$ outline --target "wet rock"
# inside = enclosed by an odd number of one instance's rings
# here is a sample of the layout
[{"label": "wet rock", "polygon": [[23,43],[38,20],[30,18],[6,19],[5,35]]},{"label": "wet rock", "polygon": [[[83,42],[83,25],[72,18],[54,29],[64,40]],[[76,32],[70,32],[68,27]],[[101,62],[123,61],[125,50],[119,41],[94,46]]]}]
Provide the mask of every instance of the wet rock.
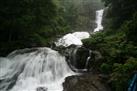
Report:
[{"label": "wet rock", "polygon": [[104,8],[104,12],[103,16],[102,25],[103,25],[105,30],[104,31],[108,30],[106,29],[110,27],[111,26],[107,26],[111,23],[111,18],[108,17],[108,13],[111,11],[109,10],[110,4],[109,6]]},{"label": "wet rock", "polygon": [[39,87],[35,90],[38,91],[47,91],[47,88],[43,87]]},{"label": "wet rock", "polygon": [[86,64],[87,60],[90,55],[89,53],[89,49],[82,47],[78,48],[78,49],[75,55],[76,59],[75,57],[76,65],[76,67],[79,69],[85,69],[86,68]]},{"label": "wet rock", "polygon": [[103,74],[99,74],[99,77],[105,80],[108,80],[109,76],[110,75]]},{"label": "wet rock", "polygon": [[97,69],[99,66],[103,58],[100,52],[98,51],[92,51],[91,56],[91,61],[89,61],[88,66],[88,71],[97,71],[99,69]]},{"label": "wet rock", "polygon": [[84,47],[78,47],[74,49],[71,49],[71,52],[69,48],[69,51],[68,55],[69,55],[67,59],[69,59],[71,65],[75,67],[75,68],[80,70],[83,69],[87,69],[87,71],[92,71],[92,69],[95,69],[99,61],[102,60],[102,56],[100,52],[96,51],[93,51],[88,49]]},{"label": "wet rock", "polygon": [[89,49],[82,46],[71,45],[67,47],[61,46],[56,47],[53,49],[59,52],[59,53],[66,57],[66,59],[69,65],[72,70],[77,72],[86,71],[84,70],[88,71],[92,71],[93,67],[94,69],[96,65],[95,66],[96,62],[98,65],[98,63],[102,57],[100,53],[101,52],[95,51],[89,50]]},{"label": "wet rock", "polygon": [[64,90],[62,91],[110,91],[110,90],[106,83],[103,83],[103,82],[98,75],[88,73],[88,74],[83,75],[79,76],[75,76],[67,77],[64,83],[63,82]]}]

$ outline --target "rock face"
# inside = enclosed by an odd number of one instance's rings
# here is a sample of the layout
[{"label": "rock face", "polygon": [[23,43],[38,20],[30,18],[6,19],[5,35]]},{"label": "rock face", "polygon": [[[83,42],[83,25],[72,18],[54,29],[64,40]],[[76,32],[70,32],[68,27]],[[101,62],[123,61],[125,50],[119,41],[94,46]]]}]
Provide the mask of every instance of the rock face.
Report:
[{"label": "rock face", "polygon": [[75,48],[70,55],[70,59],[71,63],[75,68],[80,69],[85,69],[86,64],[87,60],[90,55],[89,50],[83,47],[78,47],[80,48]]},{"label": "rock face", "polygon": [[43,87],[39,87],[35,90],[38,91],[47,91],[47,88]]},{"label": "rock face", "polygon": [[65,82],[63,83],[64,89],[63,91],[110,91],[110,90],[106,84],[101,80],[101,77],[100,79],[98,75],[89,74],[85,74],[87,75],[75,76],[67,77]]},{"label": "rock face", "polygon": [[66,57],[66,60],[73,71],[80,72],[83,70],[84,71],[92,71],[92,69],[95,69],[98,63],[102,58],[101,54],[100,53],[100,52],[93,50],[95,51],[89,50],[89,49],[82,46],[81,46],[72,45],[68,47],[58,46],[60,47],[55,47],[54,50],[56,50],[61,54]]},{"label": "rock face", "polygon": [[81,69],[85,69],[89,71],[92,71],[92,69],[96,69],[96,67],[98,63],[102,58],[101,54],[99,54],[101,53],[97,51],[93,51],[88,49],[84,47],[77,47],[79,48],[72,49],[70,53],[67,54],[69,54],[68,58],[70,62],[70,65],[74,66],[75,68],[80,70]]}]

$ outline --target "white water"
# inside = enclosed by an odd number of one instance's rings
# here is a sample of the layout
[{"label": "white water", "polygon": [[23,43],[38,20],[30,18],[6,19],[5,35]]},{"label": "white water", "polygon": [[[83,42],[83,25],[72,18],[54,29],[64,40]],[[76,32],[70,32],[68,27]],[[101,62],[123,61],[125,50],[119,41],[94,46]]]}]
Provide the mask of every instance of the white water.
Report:
[{"label": "white water", "polygon": [[[7,89],[14,81],[16,82],[13,87],[13,88],[8,91],[37,91],[35,90],[39,87],[42,87],[47,88],[47,91],[62,91],[63,89],[62,84],[65,78],[65,77],[73,75],[75,75],[75,73],[71,71],[65,60],[65,57],[60,55],[58,52],[48,48],[37,48],[37,50],[32,52],[26,53],[21,53],[25,50],[17,51],[15,51],[5,58],[0,58],[0,81],[2,81],[2,84],[0,84],[0,91],[7,91]],[[81,46],[83,44],[81,40],[90,37],[90,34],[87,32],[76,32],[74,33],[70,33],[61,38],[56,42],[55,41],[56,46],[60,46],[61,45],[66,47],[71,45],[72,44]],[[103,29],[103,26],[101,25],[103,13],[104,10],[98,10],[97,13],[96,19],[97,27],[94,31],[95,32]],[[88,65],[88,61],[87,60],[86,66]],[[89,60],[90,58],[90,57],[86,59]]]},{"label": "white water", "polygon": [[[75,74],[71,71],[65,60],[65,57],[60,55],[57,51],[52,50],[48,48],[38,48],[36,51],[28,53],[22,53],[24,54],[18,53],[16,53],[20,51],[16,51],[12,53],[6,58],[0,58],[0,80],[5,79],[11,79],[11,81],[15,79],[12,78],[17,74],[18,74],[18,78],[15,85],[10,91],[37,91],[35,90],[39,87],[43,87],[47,88],[47,91],[62,91],[63,89],[62,84],[64,81],[65,77],[70,76]],[[0,87],[5,86],[2,90],[1,88],[0,91],[6,91],[8,84],[12,83],[9,81],[5,82],[2,83],[4,84],[0,84]],[[25,50],[20,50],[23,51]]]},{"label": "white water", "polygon": [[89,50],[89,57],[87,57],[87,60],[85,65],[85,69],[89,68],[88,67],[89,61],[91,58],[91,52],[93,51]]},{"label": "white water", "polygon": [[80,40],[85,39],[90,37],[90,34],[87,32],[73,32],[75,33],[71,33],[67,34],[61,38],[56,42],[55,41],[56,46],[63,46],[67,47],[73,44],[75,45],[79,45],[79,46],[83,45],[82,41]]},{"label": "white water", "polygon": [[96,22],[97,26],[94,30],[94,32],[101,31],[99,30],[103,30],[102,21],[103,17],[104,9],[103,9],[96,11]]},{"label": "white water", "polygon": [[[90,37],[90,34],[87,32],[73,32],[75,33],[71,33],[67,34],[61,38],[56,42],[55,41],[56,46],[63,46],[67,47],[73,44],[76,45],[80,46],[83,45],[82,41],[80,40],[85,39]],[[103,30],[102,21],[104,10],[105,9],[100,9],[102,10],[97,10],[96,13],[96,19],[95,24],[96,22],[97,26],[94,30],[93,32],[97,32],[98,31]]]}]

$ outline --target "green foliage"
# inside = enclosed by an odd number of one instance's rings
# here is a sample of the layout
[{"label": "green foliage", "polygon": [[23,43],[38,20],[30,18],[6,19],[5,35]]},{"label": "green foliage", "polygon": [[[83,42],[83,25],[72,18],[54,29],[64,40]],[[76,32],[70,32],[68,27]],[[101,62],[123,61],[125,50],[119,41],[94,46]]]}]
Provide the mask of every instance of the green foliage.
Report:
[{"label": "green foliage", "polygon": [[[49,41],[51,41],[58,35],[60,35],[68,32],[69,30],[69,28],[65,22],[61,9],[62,9],[57,1],[53,0],[12,0],[3,0],[5,1],[0,1],[0,33],[0,51],[1,51],[0,55],[3,54],[3,51],[6,52],[6,53],[18,48],[30,47],[37,46],[45,46],[49,45]],[[14,45],[9,45],[8,47],[7,43],[11,43]],[[2,46],[5,45],[7,46]]]},{"label": "green foliage", "polygon": [[106,74],[110,73],[112,68],[111,69],[111,65],[104,63],[100,65],[102,66],[100,68],[102,72]]},{"label": "green foliage", "polygon": [[115,63],[113,67],[114,67],[113,72],[111,75],[111,79],[113,87],[115,90],[113,91],[126,91],[128,86],[128,82],[133,72],[137,70],[137,59],[131,57],[131,58],[128,59],[125,64],[121,64]]},{"label": "green foliage", "polygon": [[128,42],[124,39],[126,39],[126,35],[125,32],[121,31],[119,32],[110,34],[106,32],[102,32],[92,35],[91,34],[91,38],[83,40],[84,44],[86,47],[91,49],[92,50],[96,50],[100,51],[103,57],[102,61],[99,62],[102,62],[97,64],[101,64],[97,67],[103,74],[107,74],[110,75],[109,81],[111,84],[112,90],[115,91],[126,91],[128,87],[128,82],[133,73],[137,70],[137,46],[133,45],[133,43]]},{"label": "green foliage", "polygon": [[[91,46],[92,44],[91,50],[93,46],[94,48],[92,49],[97,50],[99,50],[104,58],[101,64],[99,69],[102,71],[100,72],[110,75],[110,77],[109,82],[111,83],[112,91],[127,91],[129,81],[135,70],[136,72],[137,68],[137,36],[136,38],[137,32],[137,12],[137,4],[136,0],[101,0],[106,3],[104,4],[109,7],[106,13],[105,18],[105,26],[104,30],[106,31],[104,35],[105,36],[101,38],[102,40],[103,41],[94,40],[98,38],[98,36],[95,37],[97,38],[93,38],[87,39],[85,43],[87,43],[86,46]],[[88,42],[89,40],[89,44]]]},{"label": "green foliage", "polygon": [[126,21],[131,19],[133,15],[137,10],[137,4],[136,0],[125,0],[127,1],[123,0],[102,0],[106,3],[105,4],[109,6],[109,11],[108,15],[109,13],[108,17],[114,19],[112,21],[112,25],[114,29],[116,29],[120,28],[122,24]]},{"label": "green foliage", "polygon": [[3,0],[5,1],[0,1],[0,14],[1,12],[0,19],[0,26],[1,34],[0,36],[2,37],[1,39],[0,37],[1,41],[9,40],[7,41],[19,40],[24,39],[26,35],[28,35],[39,30],[42,26],[46,26],[47,25],[52,24],[52,22],[56,16],[56,12],[57,13],[55,9],[56,7],[52,2],[51,0],[36,0],[32,1],[28,0],[29,1],[19,0]]},{"label": "green foliage", "polygon": [[105,42],[104,39],[105,34],[103,33],[99,33],[101,32],[91,35],[91,38],[86,39],[82,40],[83,43],[85,47],[90,48],[94,50],[95,49],[99,49],[101,45],[98,45],[98,43],[103,44]]},{"label": "green foliage", "polygon": [[135,13],[133,17],[130,21],[128,21],[124,24],[122,25],[121,30],[125,31],[126,33],[127,39],[126,37],[127,40],[133,42],[136,46],[137,44],[137,39],[136,34],[137,36],[137,30],[136,32],[137,28],[137,20],[136,22],[137,18],[137,13]]}]

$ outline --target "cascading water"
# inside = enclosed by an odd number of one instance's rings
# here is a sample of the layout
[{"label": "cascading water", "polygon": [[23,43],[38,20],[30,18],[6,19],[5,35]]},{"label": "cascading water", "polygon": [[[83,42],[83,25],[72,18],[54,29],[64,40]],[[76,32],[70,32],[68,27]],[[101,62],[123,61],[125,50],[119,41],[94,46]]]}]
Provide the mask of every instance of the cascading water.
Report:
[{"label": "cascading water", "polygon": [[88,64],[91,58],[91,54],[92,52],[93,51],[89,50],[89,57],[88,55],[87,60],[85,65],[85,69],[88,69]]},{"label": "cascading water", "polygon": [[61,38],[56,42],[55,41],[56,46],[63,46],[67,47],[73,44],[76,45],[80,46],[83,45],[82,41],[80,40],[85,39],[90,37],[90,34],[87,32],[73,32],[75,33],[71,33],[67,34]]},{"label": "cascading water", "polygon": [[[1,57],[0,60],[0,91],[62,91],[63,89],[62,84],[65,78],[65,77],[73,75],[75,75],[75,73],[71,70],[66,61],[64,56],[60,55],[58,52],[53,50],[49,48],[35,48],[31,49],[27,49],[19,50],[13,52],[6,57],[4,58]],[[55,41],[56,46],[63,46],[67,47],[73,44],[76,45],[81,46],[82,44],[82,39],[89,38],[90,36],[91,35],[87,32],[76,32],[74,33],[70,33],[61,38],[56,42]],[[94,31],[95,32],[103,29],[103,26],[101,25],[103,13],[104,10],[98,10],[97,13],[96,19],[97,27]],[[90,57],[91,56],[89,56],[86,63],[85,68],[87,67]]]},{"label": "cascading water", "polygon": [[[73,32],[75,33],[71,33],[67,34],[61,38],[56,42],[55,41],[56,46],[62,46],[67,47],[73,44],[73,45],[77,45],[78,47],[83,45],[82,41],[80,40],[85,39],[90,37],[90,34],[87,32]],[[97,26],[94,30],[93,33],[95,33],[101,30],[103,30],[102,21],[104,10],[105,9],[100,9],[102,10],[97,10],[96,13],[96,21],[95,22]],[[87,67],[89,62],[91,58],[91,55],[90,54],[92,53],[89,53],[90,56],[88,57],[85,63],[85,69],[82,70],[87,70]],[[73,55],[76,55],[77,49],[74,49],[74,51]],[[75,58],[76,59],[74,56],[73,59]],[[90,50],[89,52],[91,52]],[[76,66],[76,63],[75,64]]]},{"label": "cascading water", "polygon": [[[71,33],[67,34],[61,38],[56,42],[55,41],[56,46],[63,46],[67,47],[73,44],[76,45],[81,46],[83,44],[81,40],[84,39],[91,37],[89,36],[91,35],[87,32],[73,32],[75,33]],[[97,26],[94,30],[93,32],[97,32],[98,31],[103,30],[102,21],[103,17],[104,9],[100,9],[102,10],[97,10],[96,13],[96,19],[95,24],[96,22]]]},{"label": "cascading water", "polygon": [[102,21],[103,17],[104,9],[103,9],[96,11],[96,22],[97,26],[94,30],[94,32],[101,31],[99,30],[103,30]]},{"label": "cascading water", "polygon": [[[66,76],[74,75],[74,74],[71,70],[67,64],[65,60],[65,57],[60,55],[57,51],[52,50],[48,48],[37,48],[36,50],[32,51],[32,49],[27,49],[16,51],[15,51],[5,58],[0,58],[0,91],[37,91],[36,89],[40,88],[38,87],[44,87],[42,88],[46,90],[41,90],[44,91],[62,91],[63,89],[62,84]],[[24,51],[30,51],[29,53],[26,52],[26,54]]]}]

